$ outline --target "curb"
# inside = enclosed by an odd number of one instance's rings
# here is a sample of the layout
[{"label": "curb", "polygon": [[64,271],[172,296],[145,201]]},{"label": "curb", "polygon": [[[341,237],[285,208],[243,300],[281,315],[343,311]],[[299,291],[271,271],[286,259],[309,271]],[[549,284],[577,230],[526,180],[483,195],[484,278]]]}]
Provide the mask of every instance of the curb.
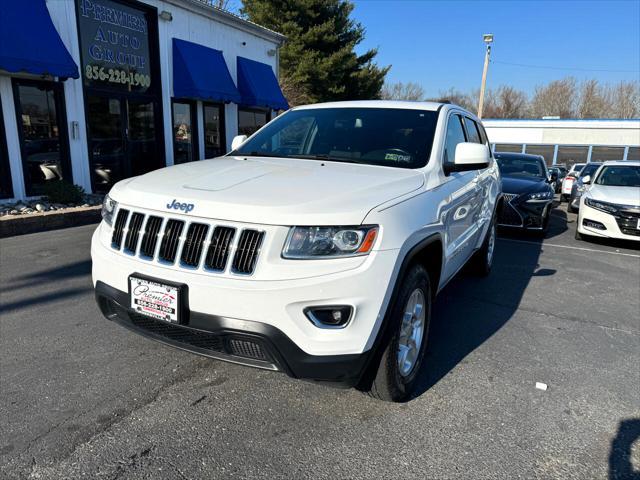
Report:
[{"label": "curb", "polygon": [[17,216],[13,215],[6,215],[0,218],[0,238],[3,238],[58,229],[97,223],[101,220],[101,206],[93,206],[71,209],[64,211],[51,211],[21,215]]}]

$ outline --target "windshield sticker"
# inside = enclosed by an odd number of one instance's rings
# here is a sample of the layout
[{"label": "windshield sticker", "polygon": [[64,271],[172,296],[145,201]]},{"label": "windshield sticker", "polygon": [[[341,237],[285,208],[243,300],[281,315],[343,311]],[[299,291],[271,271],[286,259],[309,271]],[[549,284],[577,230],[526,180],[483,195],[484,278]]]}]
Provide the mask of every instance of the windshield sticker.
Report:
[{"label": "windshield sticker", "polygon": [[404,155],[391,153],[387,153],[386,155],[385,153],[385,160],[388,160],[400,162],[407,162],[407,163],[411,161],[411,156],[409,155]]}]

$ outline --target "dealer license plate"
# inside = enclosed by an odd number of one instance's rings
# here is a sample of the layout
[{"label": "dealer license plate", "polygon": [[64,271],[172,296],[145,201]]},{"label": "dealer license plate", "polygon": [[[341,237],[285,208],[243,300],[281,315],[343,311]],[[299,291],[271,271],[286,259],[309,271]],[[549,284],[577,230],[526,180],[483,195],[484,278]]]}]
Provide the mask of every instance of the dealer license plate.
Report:
[{"label": "dealer license plate", "polygon": [[129,278],[130,286],[131,308],[140,314],[171,323],[179,323],[180,291],[178,287],[132,276]]}]

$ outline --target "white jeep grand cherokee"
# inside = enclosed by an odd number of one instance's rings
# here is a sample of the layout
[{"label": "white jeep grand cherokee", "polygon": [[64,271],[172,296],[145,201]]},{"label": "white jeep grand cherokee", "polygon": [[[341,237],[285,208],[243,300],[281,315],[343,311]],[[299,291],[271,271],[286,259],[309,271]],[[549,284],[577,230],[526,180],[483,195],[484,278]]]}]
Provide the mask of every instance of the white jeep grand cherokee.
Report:
[{"label": "white jeep grand cherokee", "polygon": [[501,202],[500,177],[481,123],[470,113],[450,104],[365,101],[321,104],[294,108],[275,119],[249,138],[235,137],[232,152],[223,157],[169,167],[117,183],[104,201],[103,220],[92,239],[93,278],[98,306],[106,317],[150,338],[205,356],[282,372],[295,377],[360,388],[383,400],[401,401],[411,395],[424,357],[434,296],[470,260],[478,273],[487,275],[491,267],[496,235],[496,211]]}]

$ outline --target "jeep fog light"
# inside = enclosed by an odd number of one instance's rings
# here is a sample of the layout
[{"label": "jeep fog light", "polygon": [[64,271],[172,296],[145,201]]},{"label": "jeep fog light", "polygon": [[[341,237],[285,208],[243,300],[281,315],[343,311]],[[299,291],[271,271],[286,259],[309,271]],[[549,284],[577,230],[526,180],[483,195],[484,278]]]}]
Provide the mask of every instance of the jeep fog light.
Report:
[{"label": "jeep fog light", "polygon": [[350,320],[353,312],[353,307],[349,306],[321,306],[317,307],[310,307],[305,309],[304,312],[308,319],[316,326],[322,328],[344,328]]}]

